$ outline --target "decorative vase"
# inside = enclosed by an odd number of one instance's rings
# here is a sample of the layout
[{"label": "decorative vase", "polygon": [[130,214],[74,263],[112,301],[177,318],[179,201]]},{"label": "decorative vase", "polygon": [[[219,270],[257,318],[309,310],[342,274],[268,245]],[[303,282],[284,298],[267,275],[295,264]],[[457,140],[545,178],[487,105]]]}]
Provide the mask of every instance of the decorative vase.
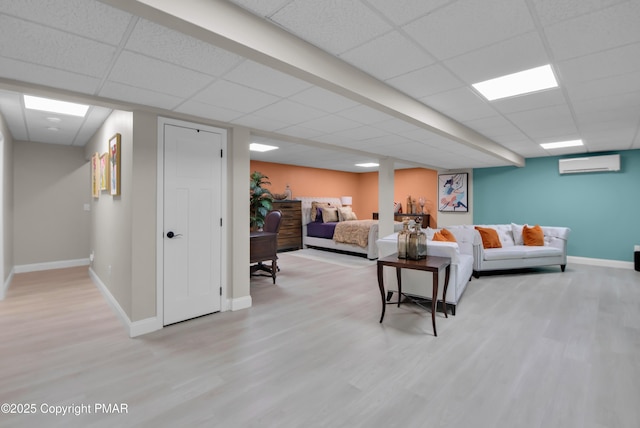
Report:
[{"label": "decorative vase", "polygon": [[398,259],[407,259],[407,251],[409,235],[410,231],[409,230],[409,223],[407,219],[403,219],[403,229],[398,232],[398,240],[397,244],[398,248]]},{"label": "decorative vase", "polygon": [[407,250],[407,258],[413,260],[418,260],[426,258],[426,241],[427,243],[426,234],[421,230],[420,224],[416,223],[413,229],[409,233],[408,237]]}]

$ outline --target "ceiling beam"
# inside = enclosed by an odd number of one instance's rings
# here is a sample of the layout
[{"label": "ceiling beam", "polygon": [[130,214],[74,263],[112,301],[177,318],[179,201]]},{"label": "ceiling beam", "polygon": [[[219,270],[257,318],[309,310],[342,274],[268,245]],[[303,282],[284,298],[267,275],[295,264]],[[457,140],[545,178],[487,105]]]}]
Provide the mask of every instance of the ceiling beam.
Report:
[{"label": "ceiling beam", "polygon": [[482,135],[474,130],[433,109],[315,46],[296,37],[277,26],[225,0],[117,0],[100,0],[105,3],[186,34],[341,95],[437,134],[493,156],[516,166],[524,166],[524,158]]}]

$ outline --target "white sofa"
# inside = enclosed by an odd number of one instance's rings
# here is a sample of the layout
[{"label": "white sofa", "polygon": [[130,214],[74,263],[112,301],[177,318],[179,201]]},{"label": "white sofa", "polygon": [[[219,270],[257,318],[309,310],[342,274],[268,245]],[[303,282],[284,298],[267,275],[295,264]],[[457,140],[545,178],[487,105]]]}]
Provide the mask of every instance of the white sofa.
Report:
[{"label": "white sofa", "polygon": [[[570,231],[568,227],[559,227],[541,226],[544,236],[544,246],[525,246],[522,237],[523,225],[513,224],[481,225],[471,225],[446,227],[455,234],[456,230],[467,230],[475,232],[475,237],[473,243],[473,274],[477,279],[481,272],[546,266],[559,264],[563,273],[567,262],[567,241]],[[496,248],[484,249],[480,235],[475,226],[495,229],[501,242],[502,248]]]},{"label": "white sofa", "polygon": [[[473,245],[477,231],[463,228],[449,229],[455,236],[457,243],[434,241],[432,239],[436,229],[427,228],[422,230],[427,233],[427,254],[433,256],[450,257],[451,261],[449,285],[445,299],[454,316],[457,306],[465,289],[471,278],[473,270]],[[431,300],[432,296],[432,275],[426,272],[402,269],[402,293],[416,297]],[[378,239],[377,244],[380,257],[385,257],[397,252],[397,233]],[[387,300],[390,300],[392,293],[397,293],[397,282],[395,269],[386,266],[383,271],[385,287],[387,291]],[[442,293],[444,289],[444,275],[440,275],[438,287],[438,300],[442,300]]]}]

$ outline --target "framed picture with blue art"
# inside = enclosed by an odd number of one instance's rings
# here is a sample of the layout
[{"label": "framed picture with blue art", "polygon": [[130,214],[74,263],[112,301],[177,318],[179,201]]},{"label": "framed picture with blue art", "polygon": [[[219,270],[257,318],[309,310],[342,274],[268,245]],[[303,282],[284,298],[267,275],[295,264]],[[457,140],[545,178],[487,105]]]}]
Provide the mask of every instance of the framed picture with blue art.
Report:
[{"label": "framed picture with blue art", "polygon": [[452,174],[442,174],[438,176],[438,211],[443,212],[468,212],[468,173],[454,173]]}]

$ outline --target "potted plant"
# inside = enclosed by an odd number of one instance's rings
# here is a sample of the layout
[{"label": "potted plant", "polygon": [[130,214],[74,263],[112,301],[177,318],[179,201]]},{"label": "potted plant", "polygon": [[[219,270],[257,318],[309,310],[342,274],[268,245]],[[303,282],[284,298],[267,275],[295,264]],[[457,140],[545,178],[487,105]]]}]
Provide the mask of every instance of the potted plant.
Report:
[{"label": "potted plant", "polygon": [[260,230],[264,225],[265,218],[267,214],[272,208],[273,196],[269,190],[263,186],[272,184],[268,181],[268,177],[257,171],[254,171],[250,177],[250,222],[251,230]]}]

